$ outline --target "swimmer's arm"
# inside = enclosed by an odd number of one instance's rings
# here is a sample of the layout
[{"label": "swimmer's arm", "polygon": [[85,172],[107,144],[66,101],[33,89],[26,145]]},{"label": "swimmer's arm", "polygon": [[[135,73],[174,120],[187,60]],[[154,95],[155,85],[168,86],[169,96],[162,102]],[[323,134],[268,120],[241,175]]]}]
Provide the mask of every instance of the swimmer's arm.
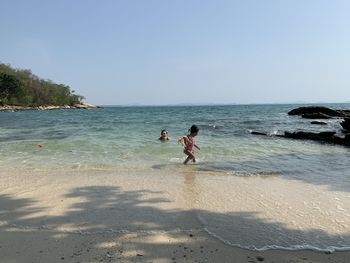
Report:
[{"label": "swimmer's arm", "polygon": [[179,143],[183,146],[185,147],[186,146],[188,142],[188,138],[184,136],[185,137],[183,137],[178,140],[178,144]]}]

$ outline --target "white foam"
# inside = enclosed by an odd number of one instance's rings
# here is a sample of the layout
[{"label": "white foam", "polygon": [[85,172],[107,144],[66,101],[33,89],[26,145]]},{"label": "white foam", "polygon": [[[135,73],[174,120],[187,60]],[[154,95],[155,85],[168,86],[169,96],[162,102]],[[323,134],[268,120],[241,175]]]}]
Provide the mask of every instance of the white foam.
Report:
[{"label": "white foam", "polygon": [[307,244],[299,245],[284,246],[278,245],[267,245],[259,247],[253,244],[249,245],[243,245],[235,243],[225,239],[217,234],[209,230],[208,228],[186,229],[177,228],[165,230],[145,230],[139,229],[135,230],[125,229],[116,229],[112,228],[100,230],[92,231],[88,231],[80,229],[74,229],[76,230],[61,228],[57,228],[44,225],[38,226],[30,226],[14,224],[9,224],[5,221],[0,221],[0,226],[5,226],[17,229],[35,231],[33,230],[44,230],[55,231],[63,233],[71,234],[88,235],[109,234],[113,233],[120,234],[130,234],[134,233],[151,234],[160,234],[195,233],[206,232],[210,236],[222,242],[227,245],[251,250],[255,251],[278,250],[286,250],[290,251],[305,250],[310,250],[322,252],[330,252],[332,253],[336,251],[350,251],[350,246],[344,246],[340,247],[336,246],[329,246],[322,248]]},{"label": "white foam", "polygon": [[206,232],[212,237],[222,242],[227,245],[251,250],[256,251],[277,250],[286,250],[290,251],[307,250],[311,250],[321,252],[330,252],[332,253],[336,251],[350,251],[350,244],[347,246],[340,247],[336,246],[328,246],[324,248],[322,248],[307,244],[299,245],[284,246],[278,245],[267,245],[258,247],[255,245],[243,245],[235,243],[233,243],[230,241],[223,238],[217,234],[211,231],[206,228],[204,228],[205,232]]}]

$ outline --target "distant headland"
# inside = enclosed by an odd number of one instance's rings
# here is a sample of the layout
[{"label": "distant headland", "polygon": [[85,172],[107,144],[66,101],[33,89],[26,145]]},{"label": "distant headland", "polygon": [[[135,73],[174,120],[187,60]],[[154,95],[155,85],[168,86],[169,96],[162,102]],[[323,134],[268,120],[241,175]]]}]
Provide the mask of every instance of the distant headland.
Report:
[{"label": "distant headland", "polygon": [[84,102],[85,98],[84,96],[77,94],[69,86],[62,84],[57,84],[50,80],[45,80],[40,78],[32,73],[31,70],[24,69],[15,69],[7,64],[0,63],[0,111],[11,111],[34,110],[46,110],[69,109],[89,109],[96,108],[96,106]]}]

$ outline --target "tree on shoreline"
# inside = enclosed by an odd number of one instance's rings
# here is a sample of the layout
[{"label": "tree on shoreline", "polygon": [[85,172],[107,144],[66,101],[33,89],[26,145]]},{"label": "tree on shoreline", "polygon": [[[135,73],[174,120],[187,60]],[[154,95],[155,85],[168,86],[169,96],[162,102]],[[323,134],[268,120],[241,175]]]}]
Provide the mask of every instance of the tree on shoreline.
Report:
[{"label": "tree on shoreline", "polygon": [[22,83],[17,78],[12,75],[7,74],[2,72],[0,72],[0,103],[2,104],[6,104],[3,102],[9,102],[7,103],[15,102],[14,99],[20,96],[21,96],[22,90]]},{"label": "tree on shoreline", "polygon": [[58,106],[80,104],[85,98],[82,96],[74,93],[68,85],[61,84],[57,84],[50,80],[44,80],[35,75],[29,70],[15,69],[6,64],[0,63],[0,104],[16,105],[23,106],[38,106],[51,105]]}]

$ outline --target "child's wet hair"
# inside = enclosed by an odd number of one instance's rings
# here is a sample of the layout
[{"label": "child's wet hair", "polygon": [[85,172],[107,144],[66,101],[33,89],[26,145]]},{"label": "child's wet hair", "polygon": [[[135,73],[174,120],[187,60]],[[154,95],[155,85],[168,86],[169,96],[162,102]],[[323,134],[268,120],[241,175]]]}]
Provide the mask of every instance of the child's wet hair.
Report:
[{"label": "child's wet hair", "polygon": [[193,134],[191,133],[195,133],[199,132],[199,127],[196,125],[192,125],[190,129],[189,130],[190,133]]}]

